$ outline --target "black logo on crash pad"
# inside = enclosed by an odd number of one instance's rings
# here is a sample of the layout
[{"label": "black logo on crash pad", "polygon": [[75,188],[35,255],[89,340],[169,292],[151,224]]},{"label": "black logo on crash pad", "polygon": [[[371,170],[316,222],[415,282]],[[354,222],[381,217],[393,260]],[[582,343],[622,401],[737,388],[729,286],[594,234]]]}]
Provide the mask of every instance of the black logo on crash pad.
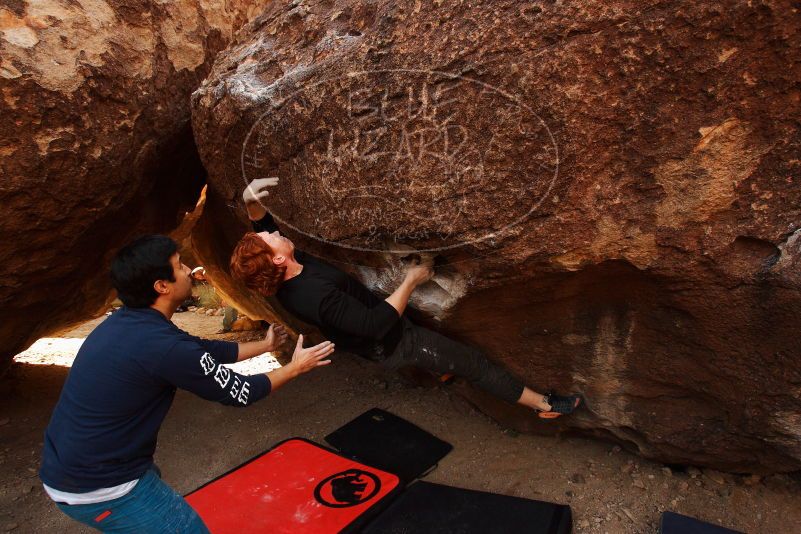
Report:
[{"label": "black logo on crash pad", "polygon": [[340,508],[354,506],[368,501],[377,494],[381,486],[380,480],[375,474],[358,469],[350,469],[330,476],[319,483],[314,492],[315,499],[322,504],[329,507]]}]

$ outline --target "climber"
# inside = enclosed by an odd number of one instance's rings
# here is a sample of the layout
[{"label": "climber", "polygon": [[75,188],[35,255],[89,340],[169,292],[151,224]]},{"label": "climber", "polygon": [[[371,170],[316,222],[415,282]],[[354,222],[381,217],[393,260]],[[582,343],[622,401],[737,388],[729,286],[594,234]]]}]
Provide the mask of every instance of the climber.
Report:
[{"label": "climber", "polygon": [[254,179],[243,192],[243,199],[255,232],[248,232],[236,246],[231,259],[231,273],[249,288],[264,296],[275,295],[282,306],[301,319],[320,328],[323,334],[341,349],[381,363],[384,367],[394,370],[407,366],[419,367],[441,374],[454,374],[506,401],[523,405],[536,410],[540,418],[551,419],[573,412],[580,402],[579,395],[560,396],[555,394],[542,395],[530,389],[504,369],[488,360],[482,351],[450,339],[438,333],[415,324],[403,314],[409,299],[416,287],[431,279],[434,273],[431,265],[420,263],[409,267],[404,280],[390,296],[383,300],[375,295],[357,280],[322,260],[296,249],[291,241],[281,234],[263,202],[269,194],[269,188],[278,184],[278,178]]},{"label": "climber", "polygon": [[328,341],[304,350],[300,336],[290,363],[266,374],[245,376],[223,366],[274,350],[289,338],[281,325],[270,326],[264,340],[242,343],[197,338],[179,329],[170,320],[176,309],[191,293],[190,269],[181,263],[176,244],[170,237],[144,236],[122,249],[112,262],[111,279],[124,305],[90,332],[76,356],[45,433],[40,476],[47,494],[67,516],[92,528],[112,532],[162,532],[209,533],[202,520],[183,498],[162,481],[153,460],[157,435],[179,387],[206,399],[237,407],[249,406],[298,376],[328,363],[335,346]]}]

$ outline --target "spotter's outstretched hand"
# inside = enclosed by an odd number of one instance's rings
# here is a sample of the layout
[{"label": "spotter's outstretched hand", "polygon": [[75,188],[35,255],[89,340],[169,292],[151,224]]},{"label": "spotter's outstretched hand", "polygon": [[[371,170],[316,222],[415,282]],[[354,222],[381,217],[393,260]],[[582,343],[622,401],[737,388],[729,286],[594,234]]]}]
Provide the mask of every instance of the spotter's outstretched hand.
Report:
[{"label": "spotter's outstretched hand", "polygon": [[299,335],[295,350],[289,365],[294,366],[294,371],[299,375],[307,372],[317,367],[330,364],[331,360],[324,359],[334,352],[335,346],[329,340],[309,348],[303,348],[303,335]]},{"label": "spotter's outstretched hand", "polygon": [[272,323],[269,328],[264,339],[270,348],[267,350],[272,351],[277,350],[280,346],[284,344],[288,338],[288,335],[284,326],[280,324]]}]

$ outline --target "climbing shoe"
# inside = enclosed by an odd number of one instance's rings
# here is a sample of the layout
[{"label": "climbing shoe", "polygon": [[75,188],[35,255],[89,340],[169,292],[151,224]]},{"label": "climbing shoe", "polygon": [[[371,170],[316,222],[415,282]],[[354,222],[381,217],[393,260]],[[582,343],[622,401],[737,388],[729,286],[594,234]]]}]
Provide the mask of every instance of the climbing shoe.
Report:
[{"label": "climbing shoe", "polygon": [[539,411],[539,417],[545,419],[553,419],[563,415],[571,414],[579,405],[581,403],[581,399],[579,395],[560,396],[550,393],[544,397],[544,401],[552,407],[547,411]]}]

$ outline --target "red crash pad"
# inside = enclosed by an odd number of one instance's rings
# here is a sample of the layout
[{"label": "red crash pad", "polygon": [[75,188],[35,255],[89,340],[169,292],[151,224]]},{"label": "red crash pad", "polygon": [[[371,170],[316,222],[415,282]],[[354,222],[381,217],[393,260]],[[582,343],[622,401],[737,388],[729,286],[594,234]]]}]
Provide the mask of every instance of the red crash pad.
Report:
[{"label": "red crash pad", "polygon": [[394,475],[345,458],[330,450],[300,438],[292,438],[199,488],[186,496],[187,502],[197,511],[213,534],[268,533],[337,533],[355,528],[363,523],[399,486],[399,478]]}]

